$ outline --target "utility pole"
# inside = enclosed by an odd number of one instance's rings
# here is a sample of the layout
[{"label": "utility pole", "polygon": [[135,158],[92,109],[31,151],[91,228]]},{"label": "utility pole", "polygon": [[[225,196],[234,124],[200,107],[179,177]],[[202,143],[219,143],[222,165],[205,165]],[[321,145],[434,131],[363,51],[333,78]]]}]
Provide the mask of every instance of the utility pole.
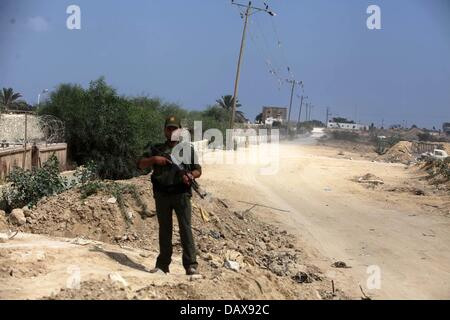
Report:
[{"label": "utility pole", "polygon": [[244,27],[242,36],[239,56],[238,61],[236,76],[234,90],[233,98],[232,113],[230,123],[230,128],[233,129],[234,125],[236,108],[238,93],[238,86],[240,78],[240,70],[243,56],[243,52],[245,43],[246,33],[248,21],[248,18],[250,14],[251,10],[251,2],[249,2],[248,6],[245,13]]},{"label": "utility pole", "polygon": [[310,108],[309,115],[309,121],[311,121],[312,117],[311,118],[312,110],[314,107],[311,103],[309,107]]},{"label": "utility pole", "polygon": [[27,138],[28,140],[27,133],[27,113],[26,111],[24,117],[25,115],[24,132],[24,151],[22,159],[22,169],[25,170],[27,149]]},{"label": "utility pole", "polygon": [[326,109],[326,124],[325,122],[326,127],[328,127],[329,117],[331,116],[330,109],[328,106]]},{"label": "utility pole", "polygon": [[305,104],[306,110],[306,116],[305,120],[306,122],[309,121],[309,108],[310,104],[308,103]]},{"label": "utility pole", "polygon": [[248,5],[244,5],[237,3],[232,0],[232,4],[237,6],[246,8],[244,15],[243,13],[244,19],[244,24],[242,36],[239,56],[238,61],[236,76],[234,88],[233,100],[232,111],[230,122],[230,128],[233,129],[234,125],[235,118],[236,108],[238,97],[238,89],[240,77],[240,71],[243,57],[243,53],[245,45],[246,34],[249,16],[253,14],[258,12],[263,11],[267,13],[272,16],[275,16],[275,13],[269,10],[268,6],[266,5],[265,9],[254,7],[252,7],[252,3],[253,2],[249,1]]},{"label": "utility pole", "polygon": [[288,128],[290,128],[290,121],[291,113],[293,98],[295,87],[295,85],[299,85],[301,86],[303,85],[302,81],[299,81],[286,79],[286,83],[287,82],[292,84],[290,100],[288,116]]},{"label": "utility pole", "polygon": [[290,81],[292,82],[292,86],[290,100],[288,116],[288,128],[290,125],[290,120],[292,104],[294,91],[296,82],[293,80],[294,81]]},{"label": "utility pole", "polygon": [[311,119],[311,114],[313,106],[311,103],[307,103],[307,121],[310,121]]},{"label": "utility pole", "polygon": [[308,99],[308,96],[303,96],[302,94],[301,99],[299,114],[297,123],[299,124],[301,120],[301,115],[302,111],[303,103],[304,100]]}]

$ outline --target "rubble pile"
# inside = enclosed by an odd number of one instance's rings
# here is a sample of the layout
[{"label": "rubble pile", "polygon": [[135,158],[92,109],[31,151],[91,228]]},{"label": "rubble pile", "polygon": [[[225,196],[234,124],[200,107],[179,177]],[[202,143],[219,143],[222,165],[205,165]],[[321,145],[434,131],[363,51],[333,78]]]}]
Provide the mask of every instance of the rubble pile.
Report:
[{"label": "rubble pile", "polygon": [[359,183],[367,185],[369,187],[373,187],[384,184],[384,181],[380,178],[370,173],[368,173],[362,176],[356,177],[353,180]]},{"label": "rubble pile", "polygon": [[406,141],[400,141],[389,149],[386,153],[378,157],[377,156],[377,161],[394,162],[398,162],[406,164],[412,163],[415,159],[412,153],[412,142]]}]

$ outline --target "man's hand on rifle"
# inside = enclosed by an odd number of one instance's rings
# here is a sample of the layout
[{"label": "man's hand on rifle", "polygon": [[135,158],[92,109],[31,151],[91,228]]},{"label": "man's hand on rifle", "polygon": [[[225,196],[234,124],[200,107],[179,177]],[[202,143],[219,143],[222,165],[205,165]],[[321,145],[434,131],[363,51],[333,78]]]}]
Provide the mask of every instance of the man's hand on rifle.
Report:
[{"label": "man's hand on rifle", "polygon": [[191,172],[186,172],[183,176],[183,181],[186,185],[190,185],[192,180],[194,179],[194,177]]},{"label": "man's hand on rifle", "polygon": [[193,181],[201,176],[201,171],[197,170],[193,170],[192,172],[186,172],[183,176],[183,182],[188,185],[191,185]]}]

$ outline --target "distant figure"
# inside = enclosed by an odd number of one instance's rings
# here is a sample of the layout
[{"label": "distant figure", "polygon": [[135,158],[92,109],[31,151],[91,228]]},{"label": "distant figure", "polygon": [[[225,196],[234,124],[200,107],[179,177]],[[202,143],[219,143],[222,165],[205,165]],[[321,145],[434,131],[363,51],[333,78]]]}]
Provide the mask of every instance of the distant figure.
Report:
[{"label": "distant figure", "polygon": [[173,228],[172,213],[174,209],[179,223],[181,242],[183,250],[182,262],[187,275],[194,275],[199,274],[198,269],[198,264],[196,260],[196,250],[192,232],[191,221],[192,210],[191,203],[192,192],[191,187],[191,181],[201,176],[202,170],[199,164],[193,146],[191,149],[191,160],[186,166],[188,170],[181,172],[176,170],[171,160],[167,155],[171,155],[173,148],[180,142],[174,138],[181,128],[181,124],[179,120],[176,116],[170,116],[165,120],[164,132],[166,139],[165,143],[154,145],[145,152],[138,164],[140,169],[152,168],[153,170],[151,178],[159,227],[159,239],[160,253],[157,259],[155,268],[149,271],[153,273],[169,273],[169,267],[173,250],[172,245],[172,234]]}]

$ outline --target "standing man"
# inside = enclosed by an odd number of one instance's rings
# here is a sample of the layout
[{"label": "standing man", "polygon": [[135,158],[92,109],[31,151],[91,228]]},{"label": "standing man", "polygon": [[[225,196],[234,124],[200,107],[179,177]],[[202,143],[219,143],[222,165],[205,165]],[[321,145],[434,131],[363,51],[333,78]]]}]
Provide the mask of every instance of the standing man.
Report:
[{"label": "standing man", "polygon": [[172,213],[174,209],[177,216],[183,252],[182,259],[185,270],[187,275],[192,275],[199,274],[198,269],[198,264],[196,260],[196,250],[192,232],[191,221],[191,199],[192,195],[191,184],[192,180],[200,177],[202,173],[202,169],[198,162],[193,146],[191,146],[190,161],[184,161],[184,165],[187,170],[182,172],[173,164],[167,155],[171,155],[174,148],[180,141],[175,138],[178,134],[182,124],[176,116],[170,116],[165,120],[164,132],[166,139],[165,143],[155,145],[144,153],[143,158],[139,161],[138,165],[140,169],[152,168],[153,170],[151,178],[159,227],[159,239],[160,253],[156,262],[156,267],[150,272],[155,273],[160,272],[169,273],[169,266],[171,262],[172,250],[172,234],[173,228]]}]

